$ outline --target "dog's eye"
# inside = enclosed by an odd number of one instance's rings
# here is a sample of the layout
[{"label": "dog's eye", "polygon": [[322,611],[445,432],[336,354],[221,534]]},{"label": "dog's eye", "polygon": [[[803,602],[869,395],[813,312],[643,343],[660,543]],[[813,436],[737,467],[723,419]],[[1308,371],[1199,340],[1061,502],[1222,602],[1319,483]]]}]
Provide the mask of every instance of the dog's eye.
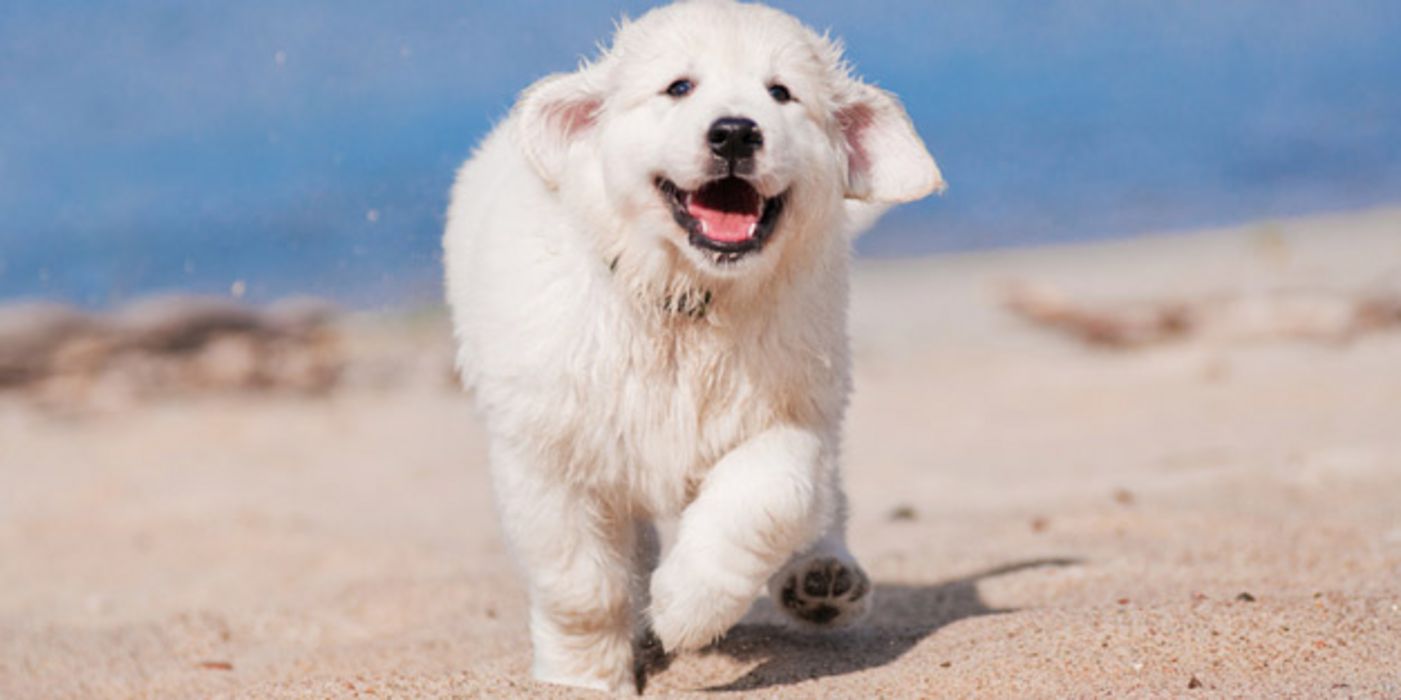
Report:
[{"label": "dog's eye", "polygon": [[665,91],[667,95],[678,98],[683,97],[690,93],[694,88],[694,83],[688,79],[679,79],[670,84]]},{"label": "dog's eye", "polygon": [[788,88],[781,84],[774,84],[768,88],[768,92],[774,100],[780,103],[785,103],[790,102],[793,98]]}]

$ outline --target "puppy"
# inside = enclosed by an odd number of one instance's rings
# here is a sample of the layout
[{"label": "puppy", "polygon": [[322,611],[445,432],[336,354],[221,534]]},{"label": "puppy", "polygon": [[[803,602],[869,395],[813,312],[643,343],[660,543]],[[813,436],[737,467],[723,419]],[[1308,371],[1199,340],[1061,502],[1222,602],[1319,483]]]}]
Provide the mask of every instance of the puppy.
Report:
[{"label": "puppy", "polygon": [[[528,580],[534,676],[541,681],[616,691],[635,690],[634,650],[649,628],[666,653],[704,646],[739,621],[763,587],[798,624],[829,629],[858,619],[871,603],[871,585],[844,543],[845,503],[837,467],[842,417],[851,385],[846,324],[851,230],[892,203],[916,200],[943,187],[940,173],[896,97],[852,78],[839,46],[776,9],[724,0],[693,0],[664,7],[619,26],[610,49],[572,73],[551,75],[533,84],[459,172],[452,192],[445,237],[446,285],[459,349],[456,360],[490,436],[490,462],[503,527]],[[675,542],[658,564],[655,518],[679,518]]]}]

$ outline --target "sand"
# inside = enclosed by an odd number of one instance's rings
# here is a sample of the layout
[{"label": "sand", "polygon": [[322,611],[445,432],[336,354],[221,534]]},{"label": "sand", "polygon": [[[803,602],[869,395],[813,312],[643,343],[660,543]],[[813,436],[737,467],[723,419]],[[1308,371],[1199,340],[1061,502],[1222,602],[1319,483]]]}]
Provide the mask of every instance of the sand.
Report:
[{"label": "sand", "polygon": [[[851,543],[876,582],[876,610],[861,628],[816,637],[784,628],[766,599],[713,649],[682,656],[649,683],[648,695],[708,697],[1401,697],[1401,324],[1354,333],[1338,325],[1355,297],[1401,287],[1401,210],[1257,224],[1229,231],[859,265],[852,320],[857,359],[846,468],[853,509]],[[0,698],[247,697],[572,697],[585,694],[530,682],[524,594],[494,524],[482,437],[468,400],[450,385],[445,318],[428,315],[354,319],[344,324],[350,374],[339,390],[317,397],[272,393],[210,393],[55,411],[13,394],[0,394]],[[1196,310],[1190,333],[1129,348],[1100,348],[1010,313],[1002,301],[1011,285],[1030,285],[1078,304],[1183,303]]]}]

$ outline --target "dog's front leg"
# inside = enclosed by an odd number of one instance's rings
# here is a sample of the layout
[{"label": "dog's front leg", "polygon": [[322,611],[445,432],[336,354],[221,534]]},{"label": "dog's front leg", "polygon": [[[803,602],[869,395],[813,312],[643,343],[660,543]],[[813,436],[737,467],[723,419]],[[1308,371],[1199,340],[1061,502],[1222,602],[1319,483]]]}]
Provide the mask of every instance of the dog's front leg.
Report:
[{"label": "dog's front leg", "polygon": [[841,527],[835,526],[809,548],[792,558],[768,583],[770,596],[779,608],[802,626],[817,629],[828,629],[848,625],[861,619],[870,608],[872,601],[872,588],[869,578],[848,550]]},{"label": "dog's front leg", "polygon": [[636,524],[631,517],[519,456],[520,452],[497,447],[492,456],[501,514],[508,537],[529,578],[530,626],[534,658],[531,672],[537,681],[620,692],[634,692],[633,649],[634,617],[631,598],[639,547]]},{"label": "dog's front leg", "polygon": [[831,518],[830,480],[825,476],[832,467],[829,445],[814,431],[785,426],[764,431],[724,456],[705,478],[694,501],[683,511],[675,544],[652,577],[651,619],[654,631],[667,651],[700,647],[717,638],[742,617],[766,581],[796,552],[816,539]]}]

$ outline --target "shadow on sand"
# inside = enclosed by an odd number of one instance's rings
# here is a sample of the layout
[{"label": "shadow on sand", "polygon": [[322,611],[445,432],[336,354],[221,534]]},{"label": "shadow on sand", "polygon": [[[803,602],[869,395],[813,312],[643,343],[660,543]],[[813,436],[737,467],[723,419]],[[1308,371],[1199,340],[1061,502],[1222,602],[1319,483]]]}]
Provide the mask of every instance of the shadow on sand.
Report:
[{"label": "shadow on sand", "polygon": [[740,624],[707,651],[742,661],[761,661],[745,675],[725,685],[708,688],[709,692],[753,690],[819,678],[842,675],[891,663],[939,628],[965,618],[1013,611],[988,607],[977,592],[977,584],[983,580],[1038,567],[1064,567],[1080,563],[1079,559],[1049,558],[1022,561],[986,570],[961,578],[930,585],[876,584],[875,609],[860,627],[832,634],[814,634],[765,620],[777,620],[778,614],[766,598],[749,617],[762,621]]}]

